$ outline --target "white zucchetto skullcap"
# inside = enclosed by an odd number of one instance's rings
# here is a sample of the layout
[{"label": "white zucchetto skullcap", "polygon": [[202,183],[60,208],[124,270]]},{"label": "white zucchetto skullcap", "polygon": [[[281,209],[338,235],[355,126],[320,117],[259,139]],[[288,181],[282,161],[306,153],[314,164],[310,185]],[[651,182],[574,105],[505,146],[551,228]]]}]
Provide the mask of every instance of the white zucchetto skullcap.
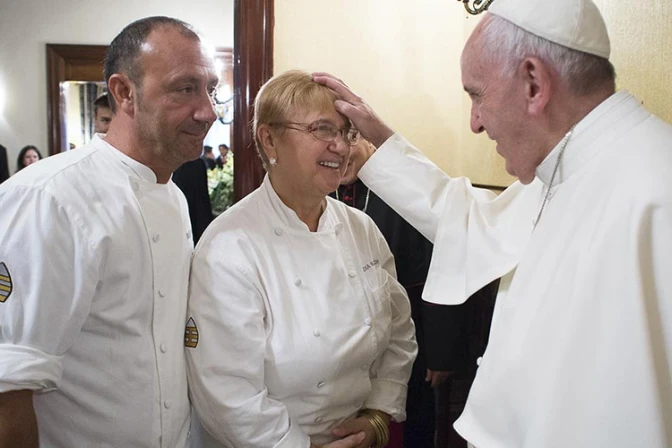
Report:
[{"label": "white zucchetto skullcap", "polygon": [[610,53],[610,41],[604,20],[596,5],[590,0],[494,0],[488,9],[489,13],[505,19],[525,30],[539,37],[569,48],[609,59]]}]

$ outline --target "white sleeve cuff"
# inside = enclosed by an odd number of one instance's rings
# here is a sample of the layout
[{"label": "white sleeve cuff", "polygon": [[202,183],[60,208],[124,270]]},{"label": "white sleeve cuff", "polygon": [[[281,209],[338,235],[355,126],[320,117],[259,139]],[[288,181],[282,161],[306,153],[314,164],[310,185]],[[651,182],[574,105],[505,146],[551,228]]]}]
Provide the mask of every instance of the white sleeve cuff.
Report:
[{"label": "white sleeve cuff", "polygon": [[0,347],[0,393],[16,390],[35,390],[46,391],[56,389],[60,382],[63,370],[62,361],[63,357],[51,355],[30,347],[4,343]]},{"label": "white sleeve cuff", "polygon": [[371,379],[371,391],[369,396],[364,405],[364,408],[380,410],[390,415],[395,422],[403,422],[406,418],[406,412],[405,408],[407,393],[407,385],[394,381],[383,379]]},{"label": "white sleeve cuff", "polygon": [[400,154],[395,145],[395,143],[402,137],[397,134],[394,134],[389,138],[378,148],[376,150],[362,167],[358,173],[358,177],[368,186],[370,181],[375,181],[377,173],[381,168],[381,163],[383,168],[385,166],[386,160]]}]

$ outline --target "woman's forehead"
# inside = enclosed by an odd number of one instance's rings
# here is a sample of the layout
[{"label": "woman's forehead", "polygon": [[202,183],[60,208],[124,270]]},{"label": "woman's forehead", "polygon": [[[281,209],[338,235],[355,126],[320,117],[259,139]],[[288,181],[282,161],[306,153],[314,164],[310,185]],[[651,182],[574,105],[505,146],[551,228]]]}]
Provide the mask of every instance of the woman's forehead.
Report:
[{"label": "woman's forehead", "polygon": [[344,116],[337,112],[333,104],[324,106],[298,107],[290,110],[288,120],[308,123],[318,121],[328,121],[340,127],[345,126],[349,121]]}]

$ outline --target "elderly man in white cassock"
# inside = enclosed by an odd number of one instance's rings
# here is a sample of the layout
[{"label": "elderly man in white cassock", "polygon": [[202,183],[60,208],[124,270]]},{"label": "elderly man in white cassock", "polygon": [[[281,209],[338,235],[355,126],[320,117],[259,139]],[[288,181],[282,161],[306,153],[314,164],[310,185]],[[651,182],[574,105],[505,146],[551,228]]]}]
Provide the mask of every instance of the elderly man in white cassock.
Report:
[{"label": "elderly man in white cassock", "polygon": [[506,161],[507,171],[520,179],[498,196],[471,186],[467,178],[450,178],[401,136],[385,125],[364,101],[331,75],[315,73],[314,80],[332,87],[340,96],[337,106],[377,148],[359,174],[363,182],[436,244],[424,297],[426,301],[457,305],[496,277],[502,277],[489,341],[464,412],[454,427],[476,448],[593,448],[672,447],[672,155],[672,127],[650,113],[627,91],[615,91],[615,72],[609,61],[610,43],[603,17],[591,0],[495,0],[467,42],[462,57],[462,83],[472,100],[471,127],[474,133],[487,132]]}]

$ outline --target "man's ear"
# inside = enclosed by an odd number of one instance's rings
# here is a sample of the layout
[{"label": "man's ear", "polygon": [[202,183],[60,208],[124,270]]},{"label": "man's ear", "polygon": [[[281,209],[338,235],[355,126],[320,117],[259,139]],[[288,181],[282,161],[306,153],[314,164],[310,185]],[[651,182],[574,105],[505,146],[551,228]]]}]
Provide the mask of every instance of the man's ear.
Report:
[{"label": "man's ear", "polygon": [[261,149],[266,155],[268,159],[274,158],[277,160],[278,156],[277,151],[278,143],[277,136],[272,127],[266,124],[260,124],[257,129],[257,137],[261,144]]},{"label": "man's ear", "polygon": [[122,112],[133,117],[134,113],[135,99],[137,95],[135,83],[134,83],[124,74],[113,74],[108,81],[108,91],[113,96],[117,110],[115,112]]},{"label": "man's ear", "polygon": [[537,116],[541,114],[545,109],[549,101],[552,85],[552,77],[548,67],[541,59],[534,57],[528,57],[521,62],[519,69],[524,83],[525,95],[525,99],[527,103],[527,110],[530,115]]}]

